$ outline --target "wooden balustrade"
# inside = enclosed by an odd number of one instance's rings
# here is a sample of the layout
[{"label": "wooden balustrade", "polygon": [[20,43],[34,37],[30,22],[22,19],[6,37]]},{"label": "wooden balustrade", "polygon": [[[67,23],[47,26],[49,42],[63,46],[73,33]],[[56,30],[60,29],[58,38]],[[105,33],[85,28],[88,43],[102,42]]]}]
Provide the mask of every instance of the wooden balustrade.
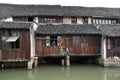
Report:
[{"label": "wooden balustrade", "polygon": [[[100,52],[100,48],[98,47],[68,47],[70,52],[70,54],[96,54]],[[42,55],[46,55],[59,54],[60,49],[61,48],[56,46],[52,46],[50,47],[43,47],[39,48],[36,55],[38,56]],[[64,52],[65,50],[67,48],[64,48]]]},{"label": "wooden balustrade", "polygon": [[7,60],[11,59],[15,60],[20,59],[29,59],[30,54],[28,54],[29,52],[29,50],[22,50],[16,49],[12,49],[10,50],[3,50],[2,59],[3,60]]},{"label": "wooden balustrade", "polygon": [[108,49],[107,52],[107,57],[112,57],[116,56],[120,58],[120,49]]}]

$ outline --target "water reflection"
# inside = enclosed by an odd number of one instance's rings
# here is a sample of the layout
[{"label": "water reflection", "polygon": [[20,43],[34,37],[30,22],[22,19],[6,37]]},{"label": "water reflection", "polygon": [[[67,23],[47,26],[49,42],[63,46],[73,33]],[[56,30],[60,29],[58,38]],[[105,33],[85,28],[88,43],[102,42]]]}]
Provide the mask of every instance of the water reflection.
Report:
[{"label": "water reflection", "polygon": [[112,69],[108,68],[106,68],[104,69],[104,73],[103,77],[104,75],[104,80],[120,80],[120,68],[116,68]]},{"label": "water reflection", "polygon": [[28,70],[21,68],[23,69],[1,69],[0,72],[0,80],[120,80],[120,68],[112,68],[114,69],[109,68],[105,68],[98,66],[90,65],[92,66],[88,65],[75,65],[70,67],[52,66],[40,66],[37,68],[32,69],[34,70]]}]

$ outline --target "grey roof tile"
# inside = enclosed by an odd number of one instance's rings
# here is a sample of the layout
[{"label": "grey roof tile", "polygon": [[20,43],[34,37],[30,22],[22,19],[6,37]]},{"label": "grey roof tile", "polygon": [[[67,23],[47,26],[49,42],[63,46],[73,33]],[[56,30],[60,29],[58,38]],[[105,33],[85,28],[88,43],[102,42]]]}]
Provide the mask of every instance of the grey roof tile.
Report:
[{"label": "grey roof tile", "polygon": [[90,24],[86,25],[88,24],[84,25],[77,25],[65,24],[61,24],[59,25],[39,25],[36,31],[36,34],[100,34],[100,32],[98,31],[94,25],[88,25]]},{"label": "grey roof tile", "polygon": [[110,25],[106,24],[108,25],[99,25],[99,28],[102,34],[103,35],[111,37],[120,37],[120,25],[118,24],[119,25],[115,24],[108,24]]},{"label": "grey roof tile", "polygon": [[27,22],[0,22],[0,29],[30,29],[30,28],[32,24],[33,23]]},{"label": "grey roof tile", "polygon": [[120,18],[120,8],[112,8],[96,7],[89,7],[73,6],[68,6],[52,5],[25,5],[9,4],[0,4],[0,19],[7,17],[14,16],[44,16],[42,15],[49,16],[119,16]]}]

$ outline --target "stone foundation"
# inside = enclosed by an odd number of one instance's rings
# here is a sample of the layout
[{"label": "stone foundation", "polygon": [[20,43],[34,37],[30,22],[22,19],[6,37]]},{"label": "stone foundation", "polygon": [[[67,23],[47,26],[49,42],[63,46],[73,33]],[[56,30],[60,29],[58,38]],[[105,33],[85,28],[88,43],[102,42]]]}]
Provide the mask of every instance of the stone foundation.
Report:
[{"label": "stone foundation", "polygon": [[99,59],[99,63],[105,67],[111,66],[112,65],[116,65],[114,66],[120,67],[120,59]]}]

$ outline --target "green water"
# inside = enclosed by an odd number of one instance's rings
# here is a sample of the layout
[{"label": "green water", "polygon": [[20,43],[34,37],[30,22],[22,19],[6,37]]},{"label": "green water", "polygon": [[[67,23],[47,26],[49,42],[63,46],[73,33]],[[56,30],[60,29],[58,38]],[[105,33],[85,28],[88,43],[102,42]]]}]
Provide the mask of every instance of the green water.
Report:
[{"label": "green water", "polygon": [[64,67],[56,65],[43,65],[45,66],[40,66],[37,68],[32,69],[34,70],[28,70],[25,68],[7,69],[0,69],[0,80],[120,80],[120,68],[104,68],[100,66],[94,65],[73,65],[70,67]]}]

